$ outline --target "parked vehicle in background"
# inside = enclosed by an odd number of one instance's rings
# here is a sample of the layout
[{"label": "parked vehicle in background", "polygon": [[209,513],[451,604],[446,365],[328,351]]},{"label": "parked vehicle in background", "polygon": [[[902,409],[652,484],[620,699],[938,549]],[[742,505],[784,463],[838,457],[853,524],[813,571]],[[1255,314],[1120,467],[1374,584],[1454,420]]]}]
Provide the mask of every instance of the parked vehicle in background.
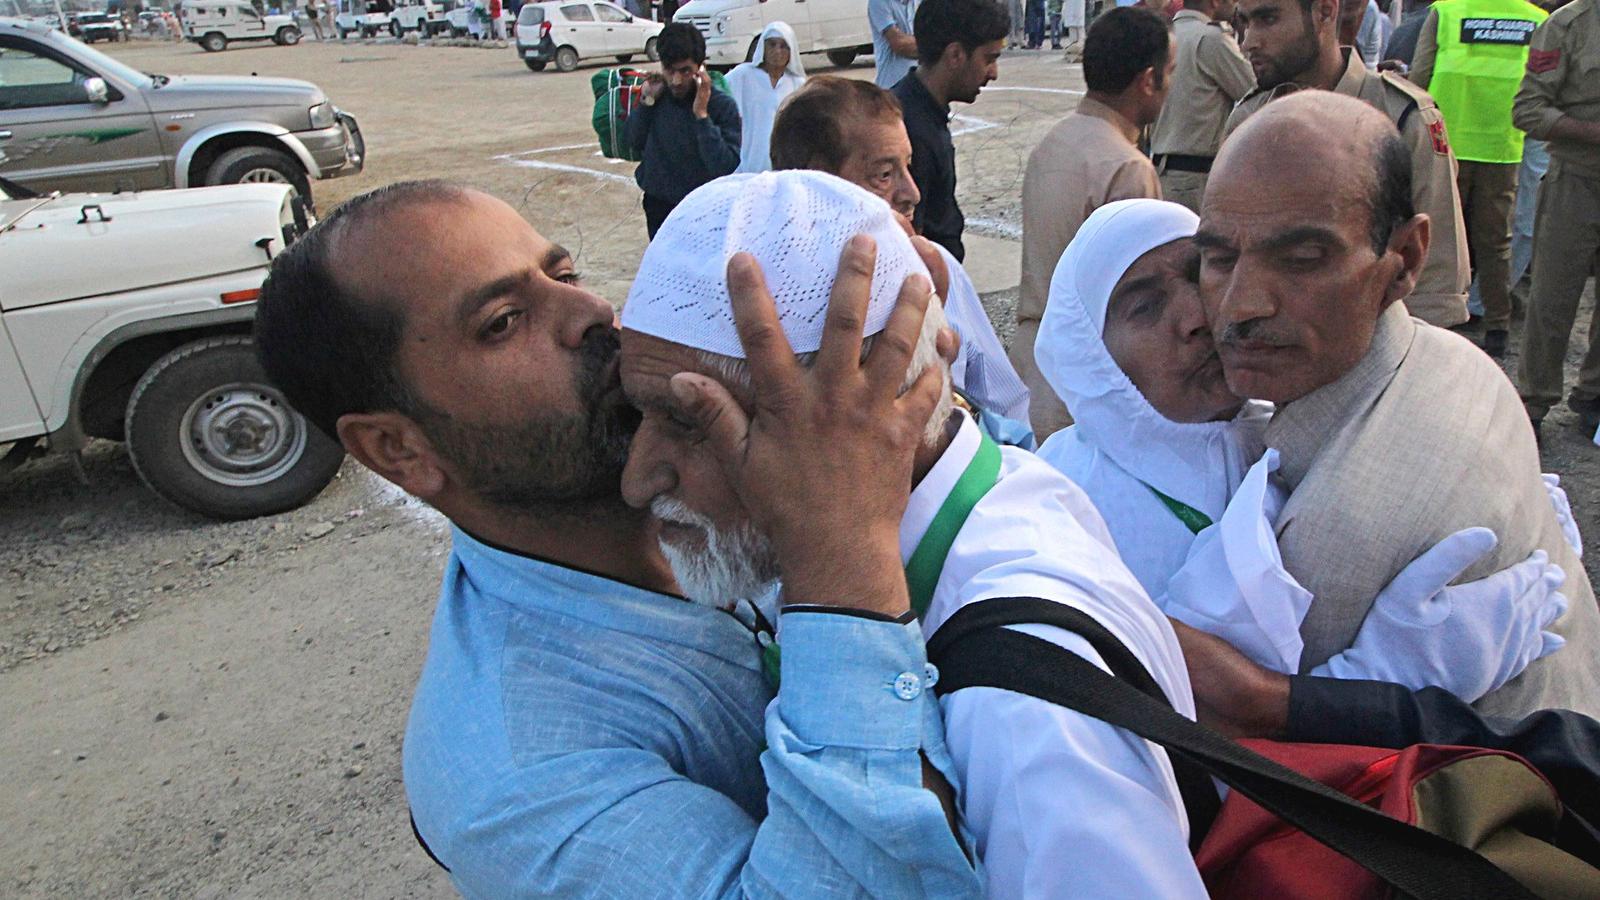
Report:
[{"label": "parked vehicle in background", "polygon": [[391,0],[338,0],[334,21],[335,31],[341,40],[353,33],[363,37],[372,37],[383,31],[389,30],[392,19],[394,7]]},{"label": "parked vehicle in background", "polygon": [[433,0],[396,0],[396,4],[389,23],[389,30],[394,36],[399,37],[408,32],[415,32],[424,38],[450,30],[451,24],[446,18],[448,10],[444,4]]},{"label": "parked vehicle in background", "polygon": [[183,28],[185,38],[198,44],[208,52],[221,52],[232,42],[270,40],[279,45],[286,46],[297,44],[301,38],[300,28],[292,16],[277,14],[262,15],[248,0],[193,0],[184,6]]},{"label": "parked vehicle in background", "polygon": [[251,77],[149,75],[140,72],[57,31],[24,20],[0,19],[0,175],[37,191],[123,191],[260,181],[289,185],[310,204],[312,180],[355,174],[365,166],[365,145],[355,118],[339,110],[316,85],[301,80]]},{"label": "parked vehicle in background", "polygon": [[577,2],[543,2],[525,4],[519,13],[514,46],[519,57],[532,71],[543,71],[552,61],[560,72],[569,72],[576,68],[580,60],[604,56],[625,63],[642,54],[652,61],[658,59],[657,38],[664,24],[633,16],[619,7],[602,0],[581,0]]},{"label": "parked vehicle in background", "polygon": [[834,65],[847,66],[859,55],[871,53],[871,35],[865,0],[691,0],[675,13],[673,20],[694,25],[707,40],[707,65],[732,66],[752,59],[761,31],[771,22],[784,21],[794,29],[801,53],[824,52]]},{"label": "parked vehicle in background", "polygon": [[256,360],[250,338],[255,305],[269,262],[309,226],[304,206],[286,185],[254,184],[144,193],[33,196],[0,180],[0,451],[0,471],[12,468],[43,451],[76,454],[92,437],[126,442],[135,470],[155,493],[189,510],[220,519],[246,518],[293,509],[315,496],[335,476],[344,455],[339,445],[310,426],[267,381]]},{"label": "parked vehicle in background", "polygon": [[124,41],[128,39],[127,31],[121,18],[105,13],[79,13],[74,18],[73,23],[76,29],[73,35],[86,43],[91,43],[101,40],[113,42]]}]

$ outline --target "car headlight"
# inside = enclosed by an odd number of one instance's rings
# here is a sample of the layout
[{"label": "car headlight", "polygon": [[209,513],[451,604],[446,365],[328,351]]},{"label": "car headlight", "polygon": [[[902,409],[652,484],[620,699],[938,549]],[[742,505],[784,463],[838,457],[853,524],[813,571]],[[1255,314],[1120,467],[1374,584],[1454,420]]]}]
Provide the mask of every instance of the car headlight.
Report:
[{"label": "car headlight", "polygon": [[332,127],[336,124],[337,120],[336,110],[330,101],[324,101],[309,109],[310,124],[313,129],[320,129]]},{"label": "car headlight", "polygon": [[719,16],[714,21],[714,26],[715,32],[719,35],[726,33],[727,21],[724,17]]}]

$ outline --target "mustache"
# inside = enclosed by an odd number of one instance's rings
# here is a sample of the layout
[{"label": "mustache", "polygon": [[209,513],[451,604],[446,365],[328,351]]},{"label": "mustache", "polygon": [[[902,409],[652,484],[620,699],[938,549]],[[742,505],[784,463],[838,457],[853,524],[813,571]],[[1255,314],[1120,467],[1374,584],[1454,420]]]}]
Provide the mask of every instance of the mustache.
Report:
[{"label": "mustache", "polygon": [[653,498],[650,505],[651,514],[663,521],[699,527],[708,531],[714,529],[710,519],[694,511],[677,499],[662,495]]},{"label": "mustache", "polygon": [[1215,341],[1219,348],[1233,346],[1246,341],[1258,344],[1264,344],[1274,347],[1290,346],[1293,342],[1290,337],[1274,331],[1265,319],[1252,319],[1241,322],[1228,323],[1217,335]]}]

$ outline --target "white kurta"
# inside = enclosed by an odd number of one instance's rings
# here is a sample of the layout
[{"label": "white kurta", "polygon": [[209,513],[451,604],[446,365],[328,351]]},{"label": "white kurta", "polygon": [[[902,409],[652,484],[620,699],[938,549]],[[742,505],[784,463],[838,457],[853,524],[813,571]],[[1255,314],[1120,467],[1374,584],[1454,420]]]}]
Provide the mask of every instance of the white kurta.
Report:
[{"label": "white kurta", "polygon": [[[786,23],[775,22],[768,25],[759,36],[753,59],[734,68],[726,77],[727,84],[738,108],[742,124],[740,164],[735,171],[747,173],[771,170],[770,141],[775,116],[782,101],[802,85],[806,77],[802,66],[794,32]],[[782,37],[790,48],[790,64],[775,84],[761,67],[765,41],[769,37]]]},{"label": "white kurta", "polygon": [[[1206,897],[1187,843],[1187,819],[1166,752],[1118,728],[1040,700],[990,688],[970,688],[942,698],[947,743],[956,764],[962,816],[978,847],[991,897]],[[963,605],[985,599],[1020,596],[1058,601],[1092,615],[1136,655],[1182,714],[1195,717],[1187,671],[1171,626],[1116,557],[1101,519],[1083,493],[1033,454],[1004,447],[998,483],[974,507],[951,548],[922,626],[928,636]],[[901,531],[901,557],[908,560],[945,498],[976,453],[981,439],[976,424],[963,413],[962,425],[952,444],[911,494]],[[1104,663],[1084,639],[1053,627],[1030,626],[1017,629],[1049,640],[1105,668]]]},{"label": "white kurta", "polygon": [[962,266],[948,250],[936,244],[949,272],[948,296],[944,298],[944,309],[949,322],[961,339],[958,357],[951,367],[952,382],[981,408],[1024,424],[1028,421],[1029,391],[1011,363],[982,303],[974,284]]}]

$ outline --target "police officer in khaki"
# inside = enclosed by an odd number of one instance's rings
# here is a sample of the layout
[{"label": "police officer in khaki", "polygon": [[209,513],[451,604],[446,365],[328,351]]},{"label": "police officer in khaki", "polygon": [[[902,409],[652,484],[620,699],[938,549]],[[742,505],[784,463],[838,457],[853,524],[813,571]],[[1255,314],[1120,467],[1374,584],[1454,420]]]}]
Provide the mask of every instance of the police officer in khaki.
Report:
[{"label": "police officer in khaki", "polygon": [[1241,47],[1255,72],[1258,88],[1235,108],[1224,131],[1230,134],[1242,121],[1276,96],[1306,88],[1320,88],[1355,97],[1384,112],[1397,126],[1413,158],[1413,202],[1417,212],[1427,214],[1432,220],[1430,253],[1413,293],[1405,301],[1409,313],[1431,324],[1447,328],[1467,321],[1466,296],[1469,280],[1466,238],[1456,180],[1457,166],[1440,112],[1429,94],[1396,74],[1369,72],[1358,54],[1338,43],[1339,0],[1237,0],[1238,18],[1246,24]]},{"label": "police officer in khaki", "polygon": [[1163,197],[1198,212],[1209,169],[1222,140],[1223,130],[1233,106],[1256,87],[1253,73],[1226,23],[1234,14],[1234,0],[1185,0],[1183,9],[1176,14],[1172,24],[1175,67],[1170,92],[1151,136],[1152,158],[1159,174]]},{"label": "police officer in khaki", "polygon": [[[1533,34],[1525,74],[1512,109],[1515,124],[1533,138],[1547,140],[1552,163],[1539,188],[1531,290],[1516,385],[1535,428],[1562,394],[1564,359],[1581,292],[1600,254],[1600,0],[1576,0],[1555,12]],[[1590,345],[1582,363],[1577,384],[1567,401],[1591,434],[1600,426],[1600,323],[1590,324]]]},{"label": "police officer in khaki", "polygon": [[1523,134],[1512,124],[1512,102],[1522,80],[1532,33],[1549,15],[1526,0],[1442,0],[1433,5],[1422,25],[1409,78],[1434,97],[1447,123],[1452,146],[1459,163],[1458,185],[1479,295],[1483,303],[1484,349],[1491,357],[1502,357],[1506,351],[1511,315],[1510,286],[1510,224],[1523,148]]}]

